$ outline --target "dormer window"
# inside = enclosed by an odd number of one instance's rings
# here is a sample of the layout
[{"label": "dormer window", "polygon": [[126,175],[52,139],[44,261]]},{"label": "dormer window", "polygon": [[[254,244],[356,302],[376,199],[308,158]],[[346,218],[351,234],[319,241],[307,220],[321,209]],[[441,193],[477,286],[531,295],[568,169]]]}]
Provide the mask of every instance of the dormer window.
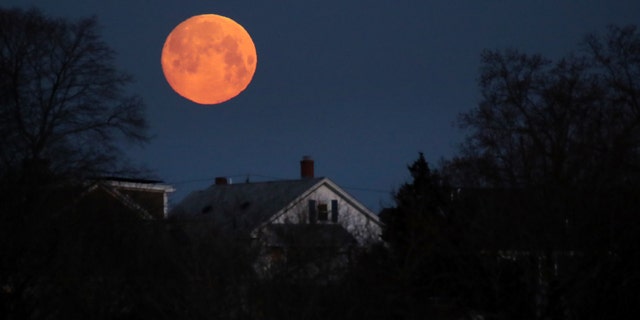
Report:
[{"label": "dormer window", "polygon": [[338,200],[331,200],[331,207],[329,207],[328,203],[323,201],[309,200],[308,205],[309,223],[315,223],[319,221],[325,222],[329,222],[338,223]]},{"label": "dormer window", "polygon": [[316,201],[314,200],[308,200],[309,219],[309,223],[313,223],[312,224],[317,222],[317,212]]},{"label": "dormer window", "polygon": [[338,221],[338,216],[339,212],[338,207],[338,200],[332,200],[331,203],[331,221],[335,223],[339,222]]},{"label": "dormer window", "polygon": [[318,204],[318,220],[321,221],[327,221],[328,219],[328,207],[326,203],[322,203]]}]

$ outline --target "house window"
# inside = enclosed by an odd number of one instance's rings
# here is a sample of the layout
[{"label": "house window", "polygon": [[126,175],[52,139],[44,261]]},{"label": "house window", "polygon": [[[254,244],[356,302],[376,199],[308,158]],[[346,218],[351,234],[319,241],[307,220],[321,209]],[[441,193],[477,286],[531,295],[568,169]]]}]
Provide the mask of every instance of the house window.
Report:
[{"label": "house window", "polygon": [[318,220],[321,221],[327,221],[328,219],[328,207],[326,203],[322,203],[318,204]]},{"label": "house window", "polygon": [[316,201],[314,200],[310,200],[308,201],[309,217],[309,222],[312,223],[316,223],[317,219],[317,214]]},{"label": "house window", "polygon": [[331,203],[331,218],[332,222],[337,223],[338,221],[338,212],[339,214],[338,207],[338,201],[336,200],[332,200]]},{"label": "house window", "polygon": [[327,202],[321,202],[313,200],[309,200],[308,203],[309,223],[315,223],[319,221],[323,221],[327,222],[330,221],[335,223],[338,222],[338,200],[332,200],[330,208]]}]

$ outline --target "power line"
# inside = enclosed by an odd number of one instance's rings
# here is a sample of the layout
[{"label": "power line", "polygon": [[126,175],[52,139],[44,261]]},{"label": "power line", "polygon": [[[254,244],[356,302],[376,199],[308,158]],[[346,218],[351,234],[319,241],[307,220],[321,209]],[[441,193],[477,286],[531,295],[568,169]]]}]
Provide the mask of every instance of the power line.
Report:
[{"label": "power line", "polygon": [[[246,174],[223,175],[225,177],[230,178],[234,178],[245,177],[246,181],[250,181],[250,177],[256,177],[264,179],[270,179],[270,181],[279,180],[292,180],[286,178],[264,175],[252,173],[244,173]],[[386,190],[371,188],[352,186],[340,186],[344,189],[368,192],[389,194],[393,191],[389,190]],[[175,185],[179,185],[199,182],[210,181],[213,183],[216,177],[212,177],[208,178],[200,178],[184,180],[174,181],[168,183]]]},{"label": "power line", "polygon": [[390,194],[391,192],[390,190],[386,190],[367,188],[360,187],[346,186],[340,186],[344,189],[354,190],[370,192],[381,193]]},{"label": "power line", "polygon": [[176,185],[191,183],[207,181],[211,181],[211,182],[215,181],[215,177],[238,178],[242,178],[243,176],[246,180],[250,180],[251,177],[257,177],[265,179],[278,180],[290,180],[285,178],[263,175],[251,173],[243,173],[245,174],[222,175],[214,177],[204,178],[197,178],[185,180],[172,181],[168,183]]}]

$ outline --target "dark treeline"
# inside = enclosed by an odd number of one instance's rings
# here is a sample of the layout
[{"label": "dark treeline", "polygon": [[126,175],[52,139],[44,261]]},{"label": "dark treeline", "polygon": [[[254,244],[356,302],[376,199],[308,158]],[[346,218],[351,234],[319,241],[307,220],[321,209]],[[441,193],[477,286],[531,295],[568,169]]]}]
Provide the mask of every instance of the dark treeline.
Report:
[{"label": "dark treeline", "polygon": [[[640,243],[640,161],[640,36],[634,27],[610,27],[604,34],[586,36],[575,53],[557,61],[512,50],[484,52],[478,85],[483,96],[478,106],[460,116],[460,124],[471,133],[456,156],[432,170],[422,154],[408,166],[412,178],[393,193],[394,205],[379,213],[384,225],[381,244],[352,253],[349,265],[330,279],[293,276],[292,271],[318,258],[312,254],[300,254],[267,277],[257,275],[254,263],[258,252],[246,239],[226,233],[203,221],[157,220],[142,219],[133,208],[98,196],[86,197],[87,177],[124,172],[116,154],[117,139],[146,141],[146,127],[139,98],[121,95],[130,78],[112,68],[112,52],[99,40],[93,18],[72,23],[48,18],[38,11],[0,10],[0,129],[4,136],[0,143],[0,312],[5,319],[151,319],[364,319],[620,319],[637,317],[640,300],[640,255],[635,245]],[[86,73],[87,67],[103,71]]]},{"label": "dark treeline", "polygon": [[[314,261],[313,254],[290,260],[268,278],[260,277],[254,268],[258,250],[245,239],[234,237],[203,221],[142,220],[128,207],[93,198],[67,206],[79,196],[74,192],[59,194],[60,183],[39,185],[26,203],[16,194],[8,198],[3,196],[3,219],[0,225],[1,274],[0,311],[9,319],[74,318],[121,318],[314,319],[321,318],[360,319],[364,317],[380,319],[462,319],[481,315],[486,319],[546,319],[625,318],[637,312],[640,258],[634,244],[638,243],[637,190],[631,188],[613,193],[592,193],[587,195],[564,191],[551,193],[536,190],[468,189],[450,187],[439,171],[431,171],[422,156],[410,166],[413,179],[396,192],[397,206],[384,210],[381,216],[386,225],[383,235],[385,243],[354,254],[350,264],[335,281],[294,276],[290,271]],[[553,217],[553,213],[572,214],[569,221]]]},{"label": "dark treeline", "polygon": [[[485,318],[506,319],[577,319],[634,318],[638,315],[640,280],[640,252],[635,248],[640,239],[639,195],[640,143],[640,36],[635,27],[611,27],[602,35],[588,35],[581,44],[578,51],[557,61],[512,50],[483,52],[479,83],[482,97],[478,106],[460,116],[460,125],[470,133],[457,156],[442,163],[440,171],[431,171],[422,155],[409,168],[414,181],[402,186],[395,195],[396,206],[380,214],[387,226],[384,235],[390,246],[394,270],[408,273],[410,291],[401,293],[424,298],[418,306],[433,310],[452,305],[454,310],[480,314]],[[403,318],[418,318],[424,310],[407,308]],[[427,303],[433,297],[439,299],[437,303]]]}]

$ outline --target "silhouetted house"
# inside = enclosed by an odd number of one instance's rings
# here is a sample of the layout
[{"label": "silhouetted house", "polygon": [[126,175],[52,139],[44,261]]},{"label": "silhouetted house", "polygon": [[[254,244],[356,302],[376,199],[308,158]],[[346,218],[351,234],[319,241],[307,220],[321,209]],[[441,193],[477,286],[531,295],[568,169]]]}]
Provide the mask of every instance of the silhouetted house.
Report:
[{"label": "silhouetted house", "polygon": [[[314,178],[313,160],[306,156],[301,162],[301,179],[250,183],[232,184],[225,178],[217,178],[215,184],[204,190],[194,192],[189,195],[171,211],[169,216],[181,219],[213,221],[219,229],[238,236],[248,238],[254,243],[259,244],[261,249],[260,261],[266,269],[276,262],[283,261],[290,263],[296,260],[322,260],[331,265],[344,262],[352,250],[364,247],[380,241],[381,223],[376,215],[328,178]],[[315,263],[314,268],[322,268]]]},{"label": "silhouetted house", "polygon": [[49,194],[45,203],[58,211],[72,211],[80,213],[87,212],[95,213],[100,212],[126,212],[144,220],[166,218],[168,211],[168,193],[175,191],[171,186],[164,184],[159,181],[135,179],[109,178],[87,180],[79,183],[67,182],[49,188]]},{"label": "silhouetted house", "polygon": [[101,188],[126,205],[137,210],[152,219],[163,219],[168,217],[168,194],[176,190],[172,186],[165,184],[160,181],[152,180],[133,179],[111,178],[98,180],[93,184],[92,188]]}]

